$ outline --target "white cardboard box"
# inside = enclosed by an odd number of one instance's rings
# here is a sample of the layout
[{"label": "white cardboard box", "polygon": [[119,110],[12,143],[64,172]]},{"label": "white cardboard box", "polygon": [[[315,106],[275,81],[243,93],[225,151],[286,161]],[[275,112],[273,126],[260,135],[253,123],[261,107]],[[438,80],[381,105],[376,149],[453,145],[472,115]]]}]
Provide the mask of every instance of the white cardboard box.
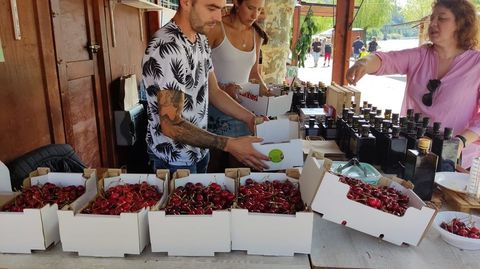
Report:
[{"label": "white cardboard box", "polygon": [[[164,207],[157,211],[153,210],[149,212],[149,221],[151,245],[152,252],[168,252],[168,255],[179,256],[214,256],[216,252],[231,252],[230,223],[230,211],[226,210],[213,211],[213,215],[166,215]],[[206,186],[213,181],[235,194],[235,181],[237,169],[227,169],[225,174],[189,174],[189,170],[178,170],[175,172],[171,186],[171,193],[173,193],[175,187],[182,186],[189,182],[195,183],[199,182]]]},{"label": "white cardboard box", "polygon": [[431,223],[436,213],[434,209],[427,207],[425,203],[412,191],[393,181],[386,178],[381,179],[383,185],[387,185],[396,189],[409,197],[410,201],[409,207],[404,215],[400,217],[365,205],[347,198],[346,196],[349,190],[350,186],[339,181],[339,177],[328,172],[324,173],[326,168],[323,164],[324,161],[309,155],[302,171],[302,177],[306,179],[317,181],[321,175],[325,174],[318,188],[311,206],[314,211],[321,214],[324,219],[340,224],[344,221],[346,222],[345,226],[371,235],[397,245],[404,243],[411,245],[417,246],[420,242]]},{"label": "white cardboard box", "polygon": [[[248,212],[248,209],[234,208],[231,210],[232,218],[232,250],[246,250],[248,254],[261,255],[292,256],[296,253],[310,254],[311,250],[313,223],[313,212],[309,210],[302,212],[298,212],[294,215],[261,213]],[[310,196],[315,194],[305,191],[317,185],[318,183],[298,180],[298,169],[287,170],[287,174],[283,173],[253,173],[249,174],[249,169],[240,168],[239,173],[240,177],[239,181],[240,185],[244,185],[246,180],[250,178],[257,182],[271,181],[276,180],[282,181],[287,180],[300,184],[300,188],[302,199],[308,206],[311,200]]]},{"label": "white cardboard box", "polygon": [[[42,208],[38,209],[26,209],[22,212],[0,212],[0,222],[2,226],[0,230],[0,252],[13,253],[31,253],[31,250],[45,250],[52,244],[56,244],[60,242],[58,218],[57,216],[58,204],[46,205]],[[49,168],[39,168],[31,173],[29,178],[24,181],[24,187],[41,184],[49,182],[59,186],[78,185],[82,185],[88,187],[91,183],[95,184],[96,180],[95,170],[85,170],[84,174],[80,173],[57,173],[49,172]],[[4,199],[0,199],[0,207],[11,201],[16,196],[21,192],[11,193],[12,192],[2,195]]]},{"label": "white cardboard box", "polygon": [[254,143],[253,146],[258,151],[271,158],[271,160],[264,162],[270,167],[265,171],[274,170],[281,170],[304,165],[303,164],[303,144],[302,140],[298,139],[299,137],[298,121],[283,118],[281,119],[266,121],[256,126],[256,130],[257,136],[261,137],[265,140],[260,143]]},{"label": "white cardboard box", "polygon": [[292,102],[293,93],[291,91],[286,95],[273,96],[269,97],[256,95],[249,92],[244,92],[239,95],[241,105],[251,111],[255,114],[259,116],[270,116],[275,117],[284,114],[290,110]]},{"label": "white cardboard box", "polygon": [[[127,213],[122,213],[119,215],[108,215],[88,214],[78,213],[97,197],[97,186],[95,185],[87,190],[88,194],[84,199],[78,200],[69,207],[58,211],[61,238],[63,251],[68,251],[77,252],[81,256],[114,257],[122,257],[126,254],[140,254],[149,242],[148,215],[148,208],[143,208],[139,212]],[[151,185],[155,185],[159,191],[164,193],[157,205],[158,206],[163,203],[168,195],[168,170],[158,170],[156,174],[121,174],[120,169],[112,169],[107,172],[107,176],[98,183],[106,190],[110,187],[125,183],[132,184],[140,183],[146,181]]]}]

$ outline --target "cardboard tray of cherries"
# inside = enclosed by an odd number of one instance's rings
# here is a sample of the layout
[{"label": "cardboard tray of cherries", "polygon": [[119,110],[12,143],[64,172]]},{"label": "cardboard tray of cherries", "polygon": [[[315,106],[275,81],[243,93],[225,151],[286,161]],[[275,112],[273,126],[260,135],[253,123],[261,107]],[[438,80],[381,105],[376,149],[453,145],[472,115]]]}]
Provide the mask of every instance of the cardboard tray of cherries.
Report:
[{"label": "cardboard tray of cherries", "polygon": [[331,173],[325,163],[332,163],[327,159],[320,158],[310,154],[305,163],[302,173],[302,177],[311,178],[320,177],[320,181],[311,205],[312,210],[320,214],[325,219],[377,237],[397,245],[407,244],[417,246],[432,223],[436,210],[430,207],[413,192],[413,186],[400,179],[382,177],[376,187],[359,180]]}]

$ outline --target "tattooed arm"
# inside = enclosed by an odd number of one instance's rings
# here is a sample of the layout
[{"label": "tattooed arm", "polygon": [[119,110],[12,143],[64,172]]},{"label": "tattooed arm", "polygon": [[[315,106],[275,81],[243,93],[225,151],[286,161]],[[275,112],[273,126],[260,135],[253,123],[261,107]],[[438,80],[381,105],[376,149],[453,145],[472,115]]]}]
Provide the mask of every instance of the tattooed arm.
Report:
[{"label": "tattooed arm", "polygon": [[260,153],[253,148],[252,143],[261,142],[262,138],[250,137],[230,138],[213,134],[194,125],[182,118],[182,114],[184,102],[184,93],[180,91],[167,89],[161,91],[157,94],[159,110],[159,115],[161,123],[161,130],[163,134],[179,142],[193,146],[207,148],[217,148],[229,152],[240,161],[245,164],[256,169],[261,170],[267,166],[260,160],[268,160],[268,157]]},{"label": "tattooed arm", "polygon": [[182,118],[182,114],[184,102],[184,93],[176,90],[163,90],[158,93],[159,114],[161,125],[161,130],[163,134],[177,141],[193,146],[207,148],[217,148],[223,150],[227,142],[227,137],[215,135],[204,130],[194,125]]}]

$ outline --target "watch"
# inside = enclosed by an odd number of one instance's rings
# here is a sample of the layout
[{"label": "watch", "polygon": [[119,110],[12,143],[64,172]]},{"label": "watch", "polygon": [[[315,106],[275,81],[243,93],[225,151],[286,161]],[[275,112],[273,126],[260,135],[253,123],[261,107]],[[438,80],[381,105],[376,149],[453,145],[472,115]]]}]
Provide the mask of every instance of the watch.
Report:
[{"label": "watch", "polygon": [[458,138],[462,141],[463,145],[463,148],[467,147],[466,146],[467,139],[463,136],[461,135],[456,135],[456,138]]}]

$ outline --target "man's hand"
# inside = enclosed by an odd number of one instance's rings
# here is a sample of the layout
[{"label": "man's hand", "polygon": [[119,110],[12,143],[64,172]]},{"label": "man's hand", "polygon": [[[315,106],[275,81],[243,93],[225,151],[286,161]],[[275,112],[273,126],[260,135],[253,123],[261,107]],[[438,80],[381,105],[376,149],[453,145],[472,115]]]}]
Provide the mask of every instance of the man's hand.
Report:
[{"label": "man's hand", "polygon": [[227,143],[224,150],[232,155],[241,162],[250,167],[260,171],[269,167],[263,163],[262,160],[268,161],[270,159],[261,153],[254,149],[252,143],[258,143],[264,140],[261,138],[250,136],[243,136],[245,137],[232,138],[228,139]]},{"label": "man's hand", "polygon": [[356,61],[353,66],[349,68],[346,75],[346,79],[349,84],[356,85],[357,82],[366,74],[367,74],[367,66],[365,60],[359,59],[361,60]]}]

